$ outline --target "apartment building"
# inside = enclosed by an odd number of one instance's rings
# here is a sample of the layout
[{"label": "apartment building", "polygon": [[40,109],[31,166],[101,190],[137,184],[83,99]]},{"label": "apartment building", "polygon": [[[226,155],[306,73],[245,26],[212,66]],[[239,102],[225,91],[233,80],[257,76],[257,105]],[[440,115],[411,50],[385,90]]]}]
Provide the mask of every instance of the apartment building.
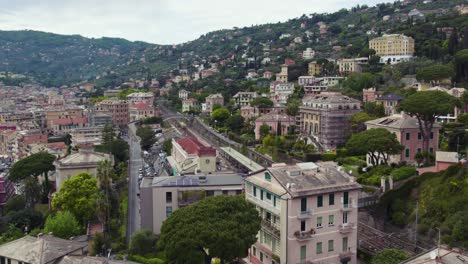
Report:
[{"label": "apartment building", "polygon": [[155,110],[153,106],[148,104],[144,102],[140,102],[129,106],[129,111],[130,121],[136,121],[155,116]]},{"label": "apartment building", "polygon": [[178,175],[200,173],[211,173],[216,171],[216,149],[210,146],[205,146],[195,138],[181,138],[172,140],[172,147],[171,156],[167,157],[167,161],[172,168],[173,175]]},{"label": "apartment building", "polygon": [[189,93],[189,92],[183,89],[179,91],[178,94],[179,99],[184,100],[188,99]]},{"label": "apartment building", "polygon": [[170,215],[173,212],[178,209],[194,203],[207,197],[221,195],[234,195],[241,194],[243,190],[243,178],[240,175],[234,174],[230,175],[191,176],[150,177],[143,178],[141,185],[140,199],[141,217],[141,228],[152,230],[156,234],[160,234],[160,230],[163,223]]},{"label": "apartment building", "polygon": [[319,81],[320,83],[320,79],[316,78],[317,77],[310,75],[312,76],[302,76],[298,77],[298,84],[302,86],[309,85],[313,85],[318,83]]},{"label": "apartment building", "polygon": [[193,98],[190,98],[183,100],[182,105],[182,112],[197,111],[201,110],[200,109],[200,106],[197,99]]},{"label": "apartment building", "polygon": [[341,74],[358,73],[362,72],[362,69],[358,60],[352,59],[341,59],[337,61],[340,75]]},{"label": "apartment building", "polygon": [[413,55],[415,51],[415,43],[413,38],[400,34],[386,34],[381,37],[375,38],[369,41],[369,48],[376,51],[376,55],[380,56],[380,62],[383,63],[394,64],[412,59]]},{"label": "apartment building", "polygon": [[130,106],[135,105],[139,103],[144,103],[150,106],[153,106],[154,104],[154,94],[151,92],[140,92],[136,93],[128,94],[127,99]]},{"label": "apartment building", "polygon": [[403,97],[398,95],[392,94],[386,94],[388,95],[383,95],[375,99],[376,103],[379,104],[383,105],[385,113],[385,115],[389,116],[398,113],[397,108],[398,105],[400,101],[404,99]]},{"label": "apartment building", "polygon": [[276,75],[276,81],[283,82],[287,82],[288,80],[288,66],[287,64],[283,64],[282,66],[281,64],[281,71],[277,74]]},{"label": "apartment building", "polygon": [[109,113],[112,117],[112,121],[114,125],[116,125],[123,126],[128,124],[129,122],[129,110],[128,103],[126,100],[112,99],[108,99],[100,102],[95,105],[95,110],[96,112],[100,112]]},{"label": "apartment building", "polygon": [[350,132],[351,127],[350,118],[353,114],[360,111],[360,101],[341,94],[342,93],[327,92],[323,92],[317,95],[309,96],[304,97],[302,104],[299,108],[301,131],[305,135],[314,137],[325,149],[335,149],[339,146],[345,144],[345,141]]},{"label": "apartment building", "polygon": [[280,82],[276,81],[278,82],[272,82],[270,85],[270,99],[280,104],[286,104],[287,101],[289,97],[293,94],[295,89],[293,83],[288,83]]},{"label": "apartment building", "polygon": [[61,123],[56,120],[64,119],[67,120],[74,119],[85,118],[85,114],[84,109],[77,106],[66,106],[64,107],[56,107],[50,108],[45,110],[45,117],[46,121],[47,129],[51,132],[54,126],[54,123]]},{"label": "apartment building", "polygon": [[277,135],[285,135],[293,132],[296,124],[296,118],[283,113],[272,112],[258,117],[255,121],[255,139],[258,140],[260,139],[260,130],[261,126],[266,125],[269,127],[270,134]]},{"label": "apartment building", "polygon": [[246,178],[245,183],[245,194],[247,200],[255,205],[262,219],[261,229],[257,236],[259,240],[249,249],[249,262],[255,264],[272,263],[276,264],[297,263],[347,263],[352,264],[356,263],[357,243],[358,197],[361,187],[348,175],[332,163],[328,162],[317,164],[309,162],[290,165],[282,163],[273,165]]},{"label": "apartment building", "polygon": [[250,105],[250,104],[255,98],[259,98],[261,96],[254,92],[237,92],[233,97],[237,106],[239,107],[246,106]]},{"label": "apartment building", "polygon": [[87,144],[100,145],[102,142],[102,133],[104,126],[90,126],[92,127],[76,128],[71,130],[70,132],[72,144],[76,146],[78,145]]},{"label": "apartment building", "polygon": [[[383,128],[395,134],[399,142],[405,147],[401,154],[389,156],[389,163],[399,163],[401,160],[414,165],[416,162],[414,158],[417,153],[422,151],[423,147],[423,142],[419,127],[418,120],[404,113],[399,114],[395,114],[389,117],[385,117],[365,122],[367,129],[376,128]],[[430,134],[429,149],[430,153],[435,153],[438,149],[439,129],[442,127],[437,123],[435,123]]]},{"label": "apartment building", "polygon": [[203,107],[202,112],[210,113],[213,111],[213,107],[214,105],[218,105],[223,106],[224,104],[224,98],[222,94],[220,93],[216,93],[218,94],[212,94],[206,97],[205,100],[205,107]]},{"label": "apartment building", "polygon": [[308,63],[308,73],[310,76],[314,76],[316,77],[321,75],[323,68],[321,64],[319,64],[315,61]]}]

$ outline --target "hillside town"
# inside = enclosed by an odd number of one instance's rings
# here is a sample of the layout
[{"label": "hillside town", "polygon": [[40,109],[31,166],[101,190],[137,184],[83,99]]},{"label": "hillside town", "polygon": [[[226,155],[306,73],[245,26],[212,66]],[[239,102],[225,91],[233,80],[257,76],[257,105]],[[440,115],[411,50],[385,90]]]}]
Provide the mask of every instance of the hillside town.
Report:
[{"label": "hillside town", "polygon": [[[468,82],[468,5],[434,1],[405,0],[373,7],[359,6],[334,12],[335,20],[326,15],[304,17],[288,21],[289,28],[279,31],[271,25],[262,26],[264,40],[258,41],[243,35],[249,28],[210,33],[203,37],[213,45],[235,39],[244,43],[228,48],[228,53],[215,52],[208,54],[183,51],[174,67],[168,69],[167,74],[139,76],[99,85],[110,73],[97,78],[59,85],[43,84],[39,78],[6,71],[0,73],[0,263],[249,263],[254,264],[371,263],[439,263],[454,264],[468,262],[467,218]],[[358,21],[341,25],[340,13],[355,13]],[[365,13],[376,12],[378,26],[368,28]],[[337,39],[357,29],[365,40],[356,41],[353,37]]]}]

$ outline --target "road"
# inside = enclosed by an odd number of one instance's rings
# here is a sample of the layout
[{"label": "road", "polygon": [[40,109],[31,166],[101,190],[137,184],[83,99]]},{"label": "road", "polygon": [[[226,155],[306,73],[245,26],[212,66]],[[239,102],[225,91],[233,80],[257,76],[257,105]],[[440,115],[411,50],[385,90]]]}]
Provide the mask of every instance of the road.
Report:
[{"label": "road", "polygon": [[139,193],[138,178],[138,171],[143,165],[143,160],[141,154],[141,149],[139,141],[136,135],[136,127],[132,122],[129,126],[128,135],[130,148],[129,173],[128,200],[127,223],[127,245],[129,245],[130,239],[132,234],[136,231],[140,229],[139,196],[136,195]]}]

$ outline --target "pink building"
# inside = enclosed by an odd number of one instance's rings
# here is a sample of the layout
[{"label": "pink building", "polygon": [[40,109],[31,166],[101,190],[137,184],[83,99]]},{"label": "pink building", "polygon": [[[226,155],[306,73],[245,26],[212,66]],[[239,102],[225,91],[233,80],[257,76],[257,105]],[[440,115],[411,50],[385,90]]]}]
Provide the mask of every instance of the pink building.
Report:
[{"label": "pink building", "polygon": [[[422,151],[423,146],[423,142],[417,119],[410,116],[404,113],[402,113],[365,122],[367,129],[376,128],[384,128],[396,135],[397,139],[405,148],[401,154],[390,156],[389,159],[390,163],[398,163],[402,161],[413,164],[416,163],[414,158],[417,153]],[[438,143],[440,124],[435,123],[431,133],[430,134],[429,151],[434,154],[438,149]]]},{"label": "pink building", "polygon": [[363,101],[364,103],[369,102],[375,102],[375,100],[382,94],[375,90],[377,89],[375,88],[371,87],[373,88],[363,89],[362,94],[363,92]]},{"label": "pink building", "polygon": [[272,112],[259,117],[255,120],[255,136],[256,140],[260,140],[260,127],[265,124],[269,126],[270,130],[270,134],[277,134],[281,131],[281,135],[285,135],[292,131],[292,128],[295,126],[296,122],[294,117],[285,114],[274,112]]},{"label": "pink building", "polygon": [[268,79],[272,78],[273,74],[273,73],[269,71],[265,71],[263,74],[263,78],[267,78]]},{"label": "pink building", "polygon": [[309,85],[314,85],[320,82],[321,80],[322,79],[318,79],[314,76],[301,76],[299,77],[298,78],[298,84],[302,86]]},{"label": "pink building", "polygon": [[293,59],[289,58],[286,58],[285,61],[284,65],[285,64],[288,66],[295,65],[296,63]]},{"label": "pink building", "polygon": [[357,243],[358,197],[361,187],[346,173],[336,167],[334,163],[326,162],[318,164],[310,162],[291,165],[275,164],[246,178],[245,183],[245,190],[246,200],[255,204],[262,219],[262,223],[257,242],[249,250],[249,263],[259,264],[314,263],[345,263],[352,264],[356,263]]}]

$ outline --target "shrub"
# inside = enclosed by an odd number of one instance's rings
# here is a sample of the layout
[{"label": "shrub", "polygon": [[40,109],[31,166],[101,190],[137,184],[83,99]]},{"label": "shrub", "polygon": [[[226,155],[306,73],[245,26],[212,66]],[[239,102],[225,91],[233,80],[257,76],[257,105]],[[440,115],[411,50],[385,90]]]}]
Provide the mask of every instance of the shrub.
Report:
[{"label": "shrub", "polygon": [[329,153],[324,153],[322,156],[322,161],[335,161],[337,157],[337,154],[334,152],[327,152]]},{"label": "shrub", "polygon": [[393,175],[394,181],[398,181],[406,179],[414,175],[416,175],[416,168],[412,166],[403,166],[392,171],[391,173],[392,177]]},{"label": "shrub", "polygon": [[144,264],[162,264],[166,263],[162,260],[158,258],[146,258],[141,256],[135,255],[129,255],[129,260]]}]

